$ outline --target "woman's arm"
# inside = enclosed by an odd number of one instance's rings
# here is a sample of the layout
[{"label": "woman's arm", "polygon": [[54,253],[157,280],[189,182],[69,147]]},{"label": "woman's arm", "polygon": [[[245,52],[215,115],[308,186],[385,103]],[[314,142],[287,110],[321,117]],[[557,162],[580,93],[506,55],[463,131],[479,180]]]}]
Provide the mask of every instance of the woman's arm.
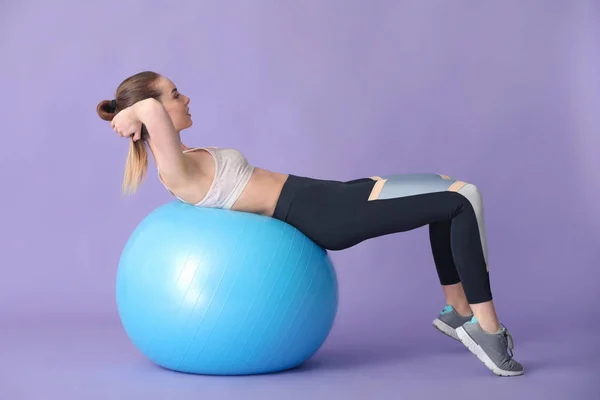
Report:
[{"label": "woman's arm", "polygon": [[149,141],[161,176],[168,181],[170,186],[175,186],[186,183],[188,178],[188,173],[182,148],[179,132],[177,132],[170,117],[160,102],[154,99],[148,99],[138,102],[133,106],[135,115],[146,128],[149,137]]}]

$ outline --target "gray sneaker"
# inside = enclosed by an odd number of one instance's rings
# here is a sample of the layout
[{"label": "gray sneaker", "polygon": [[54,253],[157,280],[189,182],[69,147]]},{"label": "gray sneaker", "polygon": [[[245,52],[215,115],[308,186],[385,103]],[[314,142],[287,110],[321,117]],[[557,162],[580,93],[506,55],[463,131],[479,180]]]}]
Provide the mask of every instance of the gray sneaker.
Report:
[{"label": "gray sneaker", "polygon": [[506,327],[502,326],[501,330],[496,333],[488,333],[482,329],[477,319],[474,316],[471,321],[456,329],[459,340],[474,354],[495,374],[499,376],[516,376],[521,375],[525,372],[523,366],[512,358],[514,345],[512,338]]},{"label": "gray sneaker", "polygon": [[457,313],[454,308],[450,305],[446,305],[444,309],[440,313],[438,317],[433,321],[433,326],[443,333],[453,338],[458,341],[461,341],[457,335],[455,330],[467,322],[471,320],[472,316],[473,315],[463,316]]}]

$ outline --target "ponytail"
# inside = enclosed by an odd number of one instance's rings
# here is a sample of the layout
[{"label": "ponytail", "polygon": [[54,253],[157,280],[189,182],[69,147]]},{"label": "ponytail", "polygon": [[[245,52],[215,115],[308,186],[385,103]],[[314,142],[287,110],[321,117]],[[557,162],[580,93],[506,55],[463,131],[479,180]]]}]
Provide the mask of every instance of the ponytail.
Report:
[{"label": "ponytail", "polygon": [[122,186],[122,190],[124,194],[131,194],[135,193],[145,177],[148,169],[148,157],[144,140],[139,140],[134,142],[132,138],[130,141],[129,149],[126,162],[124,178]]}]

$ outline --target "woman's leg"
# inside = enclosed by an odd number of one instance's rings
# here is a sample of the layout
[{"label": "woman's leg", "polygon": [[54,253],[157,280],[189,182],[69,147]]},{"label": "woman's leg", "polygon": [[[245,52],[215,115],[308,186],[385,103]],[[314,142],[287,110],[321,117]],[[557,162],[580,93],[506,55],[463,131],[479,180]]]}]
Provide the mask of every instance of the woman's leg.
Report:
[{"label": "woman's leg", "polygon": [[[438,277],[444,293],[447,307],[442,312],[445,322],[452,323],[463,325],[465,318],[471,319],[472,311],[465,295],[464,290],[453,259],[451,244],[451,228],[452,220],[449,219],[440,221],[429,223],[429,236],[432,254]],[[387,178],[397,182],[402,180],[406,181],[417,180],[423,181],[430,180],[450,180],[449,176],[434,174],[410,174],[406,175],[395,175]],[[450,327],[454,329],[460,325]],[[383,178],[376,177],[378,180]]]},{"label": "woman's leg", "polygon": [[[472,320],[458,327],[455,332],[459,339],[490,369],[497,375],[506,376],[522,375],[524,367],[512,358],[513,343],[510,333],[499,323],[492,298],[489,278],[487,246],[482,195],[475,185],[442,176],[443,183],[436,181],[429,182],[434,177],[421,175],[413,178],[398,176],[379,181],[370,195],[369,199],[392,199],[407,196],[421,196],[427,193],[434,193],[442,189],[459,194],[466,200],[452,211],[451,218],[438,225],[439,220],[430,222],[430,232],[433,237],[432,247],[438,258],[437,267],[441,277],[446,278],[449,285],[455,284],[456,278],[452,276],[450,258],[453,262],[459,279],[463,284],[466,297],[475,316]],[[447,251],[448,241],[446,236],[448,227],[444,222],[449,223],[450,237],[450,252]],[[447,288],[450,293],[459,292],[457,287]],[[394,182],[386,191],[387,182]]]},{"label": "woman's leg", "polygon": [[[481,195],[474,185],[430,174],[395,175],[388,178],[376,178],[371,182],[364,180],[351,184],[339,182],[312,180],[308,183],[298,184],[299,190],[285,196],[292,198],[279,217],[302,231],[318,244],[330,250],[341,250],[378,236],[408,231],[426,225],[434,225],[434,231],[437,223],[450,221],[450,251],[453,264],[442,263],[435,265],[450,276],[452,264],[464,289],[464,293],[475,315],[468,333],[478,346],[486,348],[483,352],[486,357],[494,356],[493,367],[487,364],[496,374],[521,374],[522,367],[509,356],[507,348],[501,349],[507,342],[507,331],[499,325],[493,308],[487,263],[487,252]],[[447,254],[440,250],[438,254]]]},{"label": "woman's leg", "polygon": [[[432,251],[438,274],[449,304],[453,306],[459,314],[468,315],[471,309],[484,330],[490,333],[496,332],[501,329],[493,304],[489,279],[487,257],[487,246],[482,195],[475,185],[452,179],[446,175],[428,174],[410,174],[406,175],[395,175],[385,178],[379,178],[380,192],[371,196],[371,200],[392,199],[407,196],[417,196],[444,190],[461,194],[466,200],[461,211],[462,215],[429,223]],[[460,281],[468,279],[473,270],[479,271],[476,283],[469,283],[471,292],[476,285],[484,289],[486,294],[476,300],[472,298],[470,303],[466,295],[463,300],[460,292],[465,289]],[[464,267],[465,263],[472,265],[479,264],[479,268],[473,267],[467,272]],[[457,251],[459,258],[469,258],[456,266]],[[453,225],[460,223],[456,230],[463,233],[453,234]],[[462,245],[452,246],[453,241],[461,240]],[[485,266],[485,274],[481,273]]]},{"label": "woman's leg", "polygon": [[[429,236],[433,258],[438,276],[447,304],[433,321],[433,326],[443,333],[459,341],[455,329],[472,319],[473,314],[468,302],[453,259],[451,244],[451,231],[452,219],[429,223]],[[423,182],[429,180],[449,180],[448,176],[435,174],[410,174],[406,175],[397,175],[386,178],[396,181],[403,181],[407,183],[416,180]],[[384,179],[379,177],[373,177],[379,180]]]},{"label": "woman's leg", "polygon": [[448,241],[441,235],[439,241],[445,244],[434,252],[440,261],[452,259],[452,262],[436,262],[442,283],[447,279],[449,284],[457,283],[456,277],[462,282],[469,304],[483,303],[492,299],[487,268],[487,251],[477,187],[464,182],[447,179],[437,179],[431,174],[409,174],[350,183],[312,180],[307,183],[296,193],[284,220],[295,226],[320,245],[329,250],[342,250],[353,246],[365,240],[385,235],[409,231],[423,226],[450,221],[450,253],[443,250],[448,247]]},{"label": "woman's leg", "polygon": [[467,299],[452,256],[451,241],[451,220],[429,223],[429,234],[433,258],[441,285],[446,299],[446,304],[452,307],[459,315],[471,317],[472,312]]},{"label": "woman's leg", "polygon": [[456,340],[460,340],[456,331],[457,328],[463,325],[471,319],[473,314],[467,299],[455,265],[452,254],[451,241],[451,226],[452,220],[436,222],[429,224],[429,233],[432,253],[439,279],[441,285],[446,299],[446,305],[432,323],[434,327],[443,333]]}]

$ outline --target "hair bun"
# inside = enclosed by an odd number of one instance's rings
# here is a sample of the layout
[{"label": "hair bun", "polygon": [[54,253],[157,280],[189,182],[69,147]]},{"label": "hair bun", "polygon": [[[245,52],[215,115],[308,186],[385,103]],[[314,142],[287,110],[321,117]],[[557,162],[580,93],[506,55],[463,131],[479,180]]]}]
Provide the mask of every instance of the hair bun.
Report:
[{"label": "hair bun", "polygon": [[112,121],[112,120],[116,114],[115,109],[116,104],[115,100],[102,100],[97,106],[97,112],[99,116],[103,120],[108,121]]}]

